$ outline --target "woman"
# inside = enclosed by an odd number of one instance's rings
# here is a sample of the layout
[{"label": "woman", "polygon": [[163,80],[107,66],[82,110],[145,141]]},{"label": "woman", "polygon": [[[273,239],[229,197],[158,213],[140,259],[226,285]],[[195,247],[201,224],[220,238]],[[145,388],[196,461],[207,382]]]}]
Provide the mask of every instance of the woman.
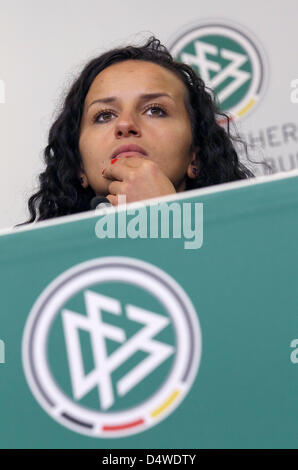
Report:
[{"label": "woman", "polygon": [[[91,200],[97,195],[105,196],[113,205],[118,205],[118,195],[126,194],[126,202],[130,202],[252,177],[253,173],[240,162],[233,144],[234,138],[230,137],[228,117],[220,112],[204,84],[191,67],[181,63],[175,62],[165,47],[152,36],[143,47],[129,46],[109,51],[89,62],[72,86],[65,100],[61,113],[50,129],[49,142],[44,152],[46,167],[39,177],[40,189],[30,197],[28,204],[31,217],[26,223],[89,210]],[[227,131],[216,122],[219,117],[227,119]]]}]

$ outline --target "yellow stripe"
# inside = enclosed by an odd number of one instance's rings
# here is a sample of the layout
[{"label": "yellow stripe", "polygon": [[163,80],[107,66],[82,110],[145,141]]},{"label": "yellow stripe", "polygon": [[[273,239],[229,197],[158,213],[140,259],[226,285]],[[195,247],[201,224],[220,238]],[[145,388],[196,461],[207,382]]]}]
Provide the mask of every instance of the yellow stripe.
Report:
[{"label": "yellow stripe", "polygon": [[180,394],[180,392],[179,390],[175,390],[164,403],[151,413],[152,418],[153,417],[156,417],[166,409]]},{"label": "yellow stripe", "polygon": [[252,99],[251,99],[246,106],[245,106],[238,112],[238,116],[242,116],[244,114],[255,104],[256,100]]}]

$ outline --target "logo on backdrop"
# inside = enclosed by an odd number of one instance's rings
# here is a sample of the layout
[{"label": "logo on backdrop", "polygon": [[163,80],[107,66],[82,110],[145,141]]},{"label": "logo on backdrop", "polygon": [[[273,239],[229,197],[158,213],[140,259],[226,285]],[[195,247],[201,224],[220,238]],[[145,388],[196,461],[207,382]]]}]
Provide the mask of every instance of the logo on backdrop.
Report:
[{"label": "logo on backdrop", "polygon": [[195,26],[188,29],[173,40],[169,48],[172,54],[176,59],[189,65],[198,73],[208,87],[215,91],[221,110],[229,114],[232,119],[238,119],[243,117],[253,110],[263,94],[265,83],[265,58],[262,48],[255,38],[243,28],[236,27],[230,24],[217,21],[200,22]]},{"label": "logo on backdrop", "polygon": [[70,429],[93,437],[108,438],[121,437],[142,432],[158,423],[172,413],[185,397],[193,383],[197,373],[201,355],[201,332],[197,314],[189,298],[179,284],[165,272],[149,263],[127,257],[106,257],[85,262],[70,269],[54,280],[42,293],[33,306],[26,325],[23,340],[23,365],[29,387],[41,406],[56,420]]}]

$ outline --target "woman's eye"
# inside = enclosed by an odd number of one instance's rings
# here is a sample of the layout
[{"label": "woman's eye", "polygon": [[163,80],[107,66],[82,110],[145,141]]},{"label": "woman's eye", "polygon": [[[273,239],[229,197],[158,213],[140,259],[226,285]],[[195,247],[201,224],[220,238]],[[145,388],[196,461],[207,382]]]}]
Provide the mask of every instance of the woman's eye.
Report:
[{"label": "woman's eye", "polygon": [[146,114],[149,110],[152,116],[162,117],[166,116],[166,111],[162,108],[160,106],[154,105],[155,106],[150,106],[150,107],[146,109]]},{"label": "woman's eye", "polygon": [[[93,122],[96,123],[101,123],[108,122],[115,116],[115,112],[111,110],[105,110],[98,112],[94,117]],[[165,110],[161,106],[157,105],[150,105],[152,106],[148,106],[145,110],[145,113],[148,114],[153,117],[165,117],[167,114]]]},{"label": "woman's eye", "polygon": [[113,115],[115,114],[111,111],[107,110],[105,111],[99,112],[94,118],[94,122],[105,122],[110,120],[112,114]]}]

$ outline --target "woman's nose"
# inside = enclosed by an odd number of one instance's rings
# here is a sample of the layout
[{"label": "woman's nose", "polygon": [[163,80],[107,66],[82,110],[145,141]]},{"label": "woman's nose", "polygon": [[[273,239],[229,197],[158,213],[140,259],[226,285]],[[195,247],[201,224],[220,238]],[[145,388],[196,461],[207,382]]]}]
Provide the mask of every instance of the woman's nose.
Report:
[{"label": "woman's nose", "polygon": [[116,137],[124,137],[132,135],[136,136],[140,136],[141,135],[141,131],[139,125],[136,121],[136,117],[131,114],[126,113],[125,115],[121,116],[118,117],[115,127],[115,133]]}]

